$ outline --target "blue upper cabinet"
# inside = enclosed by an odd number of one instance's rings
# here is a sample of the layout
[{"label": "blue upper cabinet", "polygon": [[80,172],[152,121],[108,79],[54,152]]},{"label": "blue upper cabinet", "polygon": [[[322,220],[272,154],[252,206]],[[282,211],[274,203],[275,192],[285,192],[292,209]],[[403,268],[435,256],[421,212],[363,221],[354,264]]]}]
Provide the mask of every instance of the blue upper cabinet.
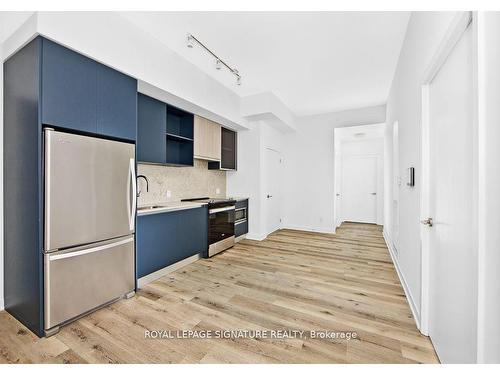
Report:
[{"label": "blue upper cabinet", "polygon": [[100,134],[125,139],[132,140],[136,140],[137,122],[137,81],[134,79],[115,70],[101,64],[97,64],[97,132]]},{"label": "blue upper cabinet", "polygon": [[140,93],[138,95],[138,117],[137,158],[139,162],[149,163],[164,164],[178,166],[194,166],[194,115],[182,110]]},{"label": "blue upper cabinet", "polygon": [[122,139],[135,140],[137,128],[137,81],[134,79],[47,39],[43,39],[42,56],[42,90],[41,111],[43,124],[81,132],[90,133]]},{"label": "blue upper cabinet", "polygon": [[138,118],[137,153],[137,160],[140,162],[166,164],[166,149],[167,109],[166,104],[150,97],[139,93],[137,96]]},{"label": "blue upper cabinet", "polygon": [[42,57],[42,124],[57,126],[84,132],[97,133],[97,115],[96,111],[97,103],[97,75],[96,62],[75,52],[48,40],[43,38]]}]

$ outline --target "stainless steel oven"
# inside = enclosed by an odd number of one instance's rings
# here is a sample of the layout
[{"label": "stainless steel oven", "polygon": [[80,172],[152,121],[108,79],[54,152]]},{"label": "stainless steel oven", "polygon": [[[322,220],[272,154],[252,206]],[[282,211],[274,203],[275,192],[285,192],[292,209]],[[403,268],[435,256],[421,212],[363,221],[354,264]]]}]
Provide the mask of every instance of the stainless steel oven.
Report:
[{"label": "stainless steel oven", "polygon": [[235,217],[235,208],[234,204],[229,206],[226,206],[214,208],[209,208],[209,246],[208,255],[212,256],[234,245],[235,239],[234,233]]}]

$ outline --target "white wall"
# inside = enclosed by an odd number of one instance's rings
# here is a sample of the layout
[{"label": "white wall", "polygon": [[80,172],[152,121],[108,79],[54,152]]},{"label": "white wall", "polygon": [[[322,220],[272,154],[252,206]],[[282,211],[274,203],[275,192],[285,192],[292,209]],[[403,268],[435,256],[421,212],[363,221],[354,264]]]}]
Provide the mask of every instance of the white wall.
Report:
[{"label": "white wall", "polygon": [[479,223],[478,288],[478,362],[489,363],[500,363],[500,226],[500,105],[500,48],[500,12],[481,12],[478,16],[478,47],[479,123],[479,206],[478,219]]},{"label": "white wall", "polygon": [[[415,169],[415,187],[408,187],[403,183],[399,189],[399,244],[397,261],[403,278],[403,283],[407,289],[407,297],[418,315],[420,311],[421,291],[421,259],[419,214],[420,208],[420,145],[421,123],[421,86],[424,72],[449,26],[454,14],[453,12],[414,12],[411,16],[387,103],[386,158],[388,172],[385,177],[391,180],[386,180],[386,204],[393,202],[393,193],[392,174],[392,124],[398,120],[399,152],[399,170],[396,175],[404,176],[404,170],[412,165]],[[384,228],[386,236],[391,242],[392,230],[392,210],[386,205],[386,215]]]},{"label": "white wall", "polygon": [[385,122],[385,106],[377,106],[320,115],[300,117],[297,120],[296,132],[284,136],[285,180],[284,227],[330,233],[334,232],[335,225],[334,198],[334,128],[358,125],[376,124]]}]

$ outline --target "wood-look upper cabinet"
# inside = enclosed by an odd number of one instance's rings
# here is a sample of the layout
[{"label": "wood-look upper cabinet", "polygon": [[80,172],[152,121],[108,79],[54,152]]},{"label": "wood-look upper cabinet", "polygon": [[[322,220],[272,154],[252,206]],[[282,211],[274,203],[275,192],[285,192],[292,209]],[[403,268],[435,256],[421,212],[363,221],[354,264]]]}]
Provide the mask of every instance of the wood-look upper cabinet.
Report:
[{"label": "wood-look upper cabinet", "polygon": [[216,161],[221,161],[221,126],[218,124],[212,121],[199,116],[195,116],[194,121],[194,158]]}]

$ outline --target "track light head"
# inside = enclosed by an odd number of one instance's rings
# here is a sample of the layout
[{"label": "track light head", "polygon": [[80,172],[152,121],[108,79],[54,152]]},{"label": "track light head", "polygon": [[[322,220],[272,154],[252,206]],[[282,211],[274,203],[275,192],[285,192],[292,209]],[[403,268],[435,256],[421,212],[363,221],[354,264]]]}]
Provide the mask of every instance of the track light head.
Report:
[{"label": "track light head", "polygon": [[241,76],[239,76],[238,75],[237,80],[236,82],[239,87],[241,84]]},{"label": "track light head", "polygon": [[221,69],[221,65],[222,65],[220,60],[218,58],[216,61],[216,69],[219,70]]},{"label": "track light head", "polygon": [[189,48],[193,48],[193,39],[191,35],[189,34],[187,34],[187,47]]}]

